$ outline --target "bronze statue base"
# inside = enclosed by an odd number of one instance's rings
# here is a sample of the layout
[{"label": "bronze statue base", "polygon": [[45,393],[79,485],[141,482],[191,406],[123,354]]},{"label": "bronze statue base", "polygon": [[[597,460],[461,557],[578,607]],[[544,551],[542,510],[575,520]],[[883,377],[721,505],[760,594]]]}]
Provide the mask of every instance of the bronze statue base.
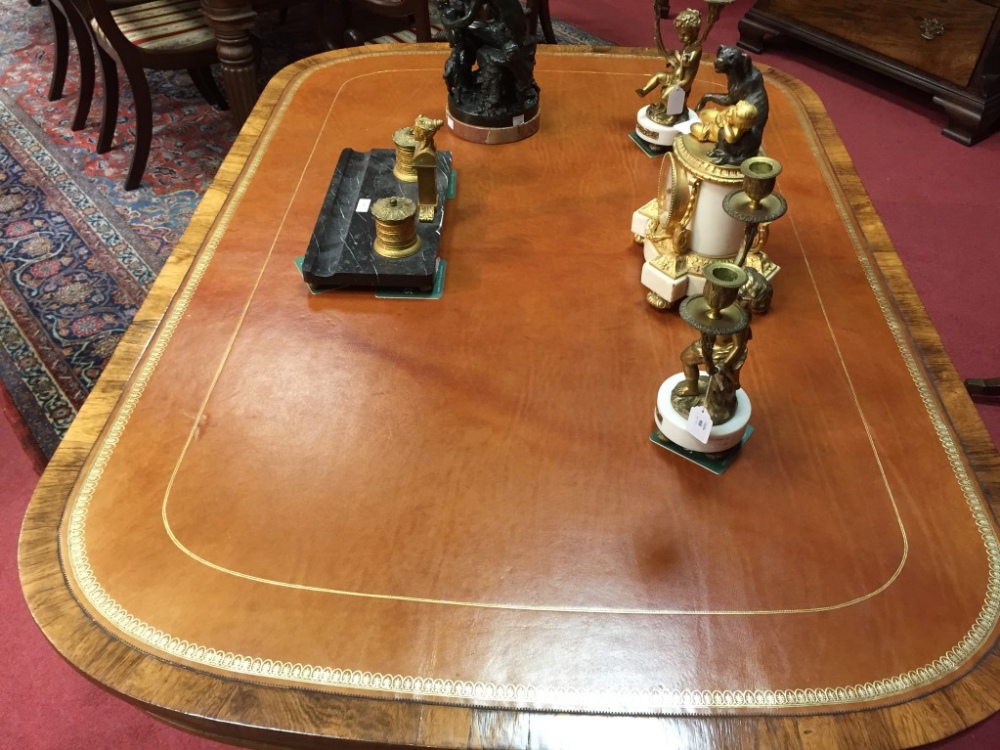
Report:
[{"label": "bronze statue base", "polygon": [[508,124],[503,126],[493,125],[488,126],[472,124],[459,119],[449,104],[446,114],[446,121],[449,127],[455,135],[464,140],[475,143],[494,145],[517,142],[528,138],[537,133],[540,127],[540,113],[536,107],[530,119],[523,119],[523,115],[507,119]]}]

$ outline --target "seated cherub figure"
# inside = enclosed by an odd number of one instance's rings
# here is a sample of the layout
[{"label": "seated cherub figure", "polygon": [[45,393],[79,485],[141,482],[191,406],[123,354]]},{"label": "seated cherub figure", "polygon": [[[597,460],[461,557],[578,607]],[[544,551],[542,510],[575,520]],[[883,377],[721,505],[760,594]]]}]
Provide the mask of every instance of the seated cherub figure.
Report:
[{"label": "seated cherub figure", "polygon": [[758,115],[757,107],[746,101],[742,100],[733,105],[721,110],[702,110],[699,114],[700,121],[692,125],[690,133],[693,137],[702,142],[708,142],[734,144],[754,126]]},{"label": "seated cherub figure", "polygon": [[669,126],[688,119],[687,100],[701,60],[703,38],[698,37],[701,27],[701,14],[692,8],[678,13],[674,23],[679,40],[684,46],[682,50],[668,50],[663,47],[662,41],[658,36],[657,41],[667,69],[652,76],[646,84],[635,90],[639,96],[645,96],[654,90],[657,86],[661,87],[660,100],[647,108],[647,116],[656,123]]}]

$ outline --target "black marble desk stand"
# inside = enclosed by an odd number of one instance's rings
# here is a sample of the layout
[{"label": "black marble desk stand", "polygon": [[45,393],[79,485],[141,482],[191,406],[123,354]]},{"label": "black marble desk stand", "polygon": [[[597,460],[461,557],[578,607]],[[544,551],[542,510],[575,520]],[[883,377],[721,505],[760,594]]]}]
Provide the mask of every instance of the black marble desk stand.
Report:
[{"label": "black marble desk stand", "polygon": [[302,269],[304,281],[316,288],[414,289],[427,292],[433,288],[446,198],[451,170],[452,156],[450,152],[438,152],[436,181],[438,205],[433,222],[417,222],[417,234],[421,241],[420,251],[406,258],[396,259],[381,256],[374,251],[375,221],[368,207],[377,199],[389,196],[405,196],[417,202],[417,183],[400,182],[393,174],[395,151],[390,149],[376,149],[366,152],[343,149],[303,260]]}]

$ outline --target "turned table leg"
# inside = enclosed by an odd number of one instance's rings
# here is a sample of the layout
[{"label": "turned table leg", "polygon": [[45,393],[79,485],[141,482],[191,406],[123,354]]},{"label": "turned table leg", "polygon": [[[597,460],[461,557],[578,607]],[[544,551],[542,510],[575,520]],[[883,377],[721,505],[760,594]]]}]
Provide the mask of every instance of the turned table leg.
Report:
[{"label": "turned table leg", "polygon": [[221,66],[226,97],[232,114],[237,124],[241,126],[247,118],[258,96],[254,44],[251,34],[256,25],[256,13],[253,9],[251,0],[201,0],[202,9],[218,40],[217,50]]}]

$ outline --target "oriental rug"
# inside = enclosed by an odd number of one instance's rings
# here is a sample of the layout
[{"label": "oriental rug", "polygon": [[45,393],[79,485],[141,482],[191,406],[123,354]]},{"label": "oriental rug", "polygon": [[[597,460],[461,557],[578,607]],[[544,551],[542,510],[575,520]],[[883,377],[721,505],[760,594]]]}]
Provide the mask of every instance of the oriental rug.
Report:
[{"label": "oriental rug", "polygon": [[[118,130],[111,153],[94,153],[103,94],[100,81],[86,129],[71,131],[79,77],[72,48],[64,98],[50,103],[47,98],[54,49],[48,8],[31,6],[24,0],[0,0],[0,379],[31,436],[46,457],[50,456],[85,400],[182,232],[237,133],[230,117],[203,102],[186,73],[149,71],[154,111],[154,142],[141,188],[127,193],[123,186],[134,142],[134,107],[128,85],[122,86]],[[300,28],[271,26],[264,33],[261,81],[295,59],[320,51],[305,18],[298,21]],[[558,20],[555,24],[560,43],[601,44],[607,43]],[[406,41],[406,34],[380,38],[380,42]]]}]

